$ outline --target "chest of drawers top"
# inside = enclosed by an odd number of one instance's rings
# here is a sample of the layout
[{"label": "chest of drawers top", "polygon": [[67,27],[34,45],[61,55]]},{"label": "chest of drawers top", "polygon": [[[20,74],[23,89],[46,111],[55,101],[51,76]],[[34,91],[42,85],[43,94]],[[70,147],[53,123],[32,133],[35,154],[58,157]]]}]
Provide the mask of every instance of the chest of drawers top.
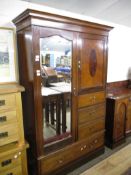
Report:
[{"label": "chest of drawers top", "polygon": [[24,87],[19,85],[20,84],[4,84],[0,85],[0,95],[4,94],[13,93],[20,92],[24,91]]}]

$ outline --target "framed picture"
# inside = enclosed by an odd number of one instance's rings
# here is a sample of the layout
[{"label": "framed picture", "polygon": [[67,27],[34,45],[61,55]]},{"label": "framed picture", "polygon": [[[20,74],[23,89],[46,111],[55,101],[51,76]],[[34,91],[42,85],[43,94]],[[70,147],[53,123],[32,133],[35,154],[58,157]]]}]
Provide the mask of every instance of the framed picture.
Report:
[{"label": "framed picture", "polygon": [[3,83],[13,82],[17,82],[18,78],[17,79],[16,68],[16,47],[15,43],[14,30],[10,28],[1,28],[0,26],[0,84]]}]

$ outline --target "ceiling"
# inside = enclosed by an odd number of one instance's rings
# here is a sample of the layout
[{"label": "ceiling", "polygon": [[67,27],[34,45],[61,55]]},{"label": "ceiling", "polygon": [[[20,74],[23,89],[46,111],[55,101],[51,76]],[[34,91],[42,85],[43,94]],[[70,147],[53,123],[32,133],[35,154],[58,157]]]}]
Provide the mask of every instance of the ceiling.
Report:
[{"label": "ceiling", "polygon": [[58,9],[63,10],[80,14],[87,16],[90,16],[99,19],[114,23],[131,27],[131,0],[67,0],[69,1],[65,0],[20,0],[23,1],[39,4],[51,7]]}]

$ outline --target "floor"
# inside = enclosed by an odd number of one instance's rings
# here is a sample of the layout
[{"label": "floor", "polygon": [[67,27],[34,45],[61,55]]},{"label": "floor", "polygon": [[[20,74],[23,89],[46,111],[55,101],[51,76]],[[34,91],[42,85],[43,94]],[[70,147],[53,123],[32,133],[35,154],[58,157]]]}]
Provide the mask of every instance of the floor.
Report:
[{"label": "floor", "polygon": [[[123,148],[131,143],[131,137],[128,137],[126,140],[126,142],[117,147],[112,150],[106,147],[105,148],[105,153],[90,161],[79,167],[72,171],[73,172],[68,173],[68,175],[81,175],[79,174],[84,175],[89,175],[87,174],[92,175],[107,175],[107,173],[105,174],[99,173],[101,174],[95,174],[95,171],[93,174],[93,170],[91,173],[81,174],[82,173],[89,169],[90,168],[95,165],[96,166],[97,166],[96,164],[105,159],[111,155],[115,153],[118,153],[116,152],[122,149],[120,148]],[[111,169],[113,168],[108,166],[107,166],[108,169],[112,168]],[[117,173],[115,174],[112,175],[121,175]],[[131,174],[126,173],[126,175],[131,175]],[[130,152],[130,157],[131,157],[131,153]],[[107,171],[106,167],[105,170],[106,171]],[[131,161],[131,160],[130,158],[130,163]],[[94,169],[94,168],[95,167],[91,168]],[[125,174],[120,174],[123,175]]]}]

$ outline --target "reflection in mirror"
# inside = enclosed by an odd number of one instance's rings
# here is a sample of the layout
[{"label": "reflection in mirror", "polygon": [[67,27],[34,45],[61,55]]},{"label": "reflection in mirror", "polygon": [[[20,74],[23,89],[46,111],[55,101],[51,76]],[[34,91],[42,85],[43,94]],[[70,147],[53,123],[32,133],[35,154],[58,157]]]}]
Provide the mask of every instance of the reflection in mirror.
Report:
[{"label": "reflection in mirror", "polygon": [[71,74],[72,52],[72,42],[62,37],[56,35],[54,36],[44,38],[40,38],[40,56],[42,83],[42,87],[43,111],[43,122],[44,120],[43,129],[43,133],[45,146],[48,146],[58,142],[66,140],[71,137]]}]

